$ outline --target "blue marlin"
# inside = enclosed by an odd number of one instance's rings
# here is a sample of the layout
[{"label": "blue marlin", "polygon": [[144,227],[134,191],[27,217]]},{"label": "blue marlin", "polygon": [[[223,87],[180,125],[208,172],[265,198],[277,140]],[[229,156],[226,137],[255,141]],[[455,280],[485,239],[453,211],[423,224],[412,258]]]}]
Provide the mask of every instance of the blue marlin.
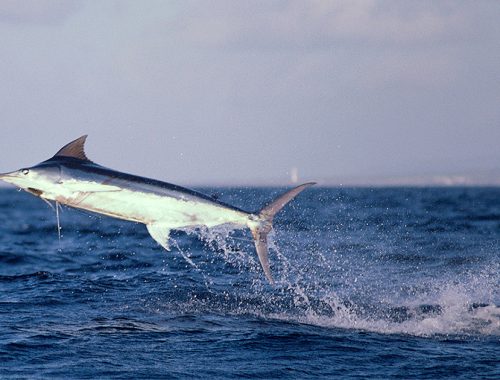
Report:
[{"label": "blue marlin", "polygon": [[1,179],[47,201],[54,201],[60,204],[116,218],[145,224],[150,236],[168,251],[170,230],[185,230],[200,227],[212,228],[216,226],[227,225],[234,229],[249,228],[253,237],[258,257],[268,282],[273,283],[268,256],[267,236],[273,227],[273,218],[284,206],[314,182],[305,183],[288,191],[274,200],[257,212],[248,212],[193,190],[169,183],[116,171],[97,164],[87,158],[84,147],[87,136],[85,135],[62,147],[53,157],[36,165],[0,175]]}]

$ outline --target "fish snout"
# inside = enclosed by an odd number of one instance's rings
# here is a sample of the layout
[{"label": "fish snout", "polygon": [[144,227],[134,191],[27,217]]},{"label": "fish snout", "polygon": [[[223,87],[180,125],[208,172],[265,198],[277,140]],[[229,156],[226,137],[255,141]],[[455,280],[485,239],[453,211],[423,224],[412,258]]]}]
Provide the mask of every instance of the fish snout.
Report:
[{"label": "fish snout", "polygon": [[10,172],[8,173],[0,173],[0,180],[5,180],[3,181],[9,182],[9,179],[11,179],[15,177],[15,174],[18,172]]},{"label": "fish snout", "polygon": [[4,173],[0,173],[0,180],[4,181],[5,182],[13,184],[17,186],[23,187],[22,184],[24,179],[21,175],[20,171],[13,171],[15,172]]}]

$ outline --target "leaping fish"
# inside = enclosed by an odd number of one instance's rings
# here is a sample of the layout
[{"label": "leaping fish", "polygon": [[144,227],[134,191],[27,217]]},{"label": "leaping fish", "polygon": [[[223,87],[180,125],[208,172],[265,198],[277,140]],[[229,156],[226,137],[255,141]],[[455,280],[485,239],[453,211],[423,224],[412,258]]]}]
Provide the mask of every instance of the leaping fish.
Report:
[{"label": "leaping fish", "polygon": [[53,157],[36,165],[0,175],[1,179],[47,201],[54,201],[64,205],[97,213],[116,218],[145,224],[150,236],[168,251],[170,230],[179,230],[204,226],[210,228],[221,225],[229,225],[235,229],[249,228],[252,233],[258,257],[266,277],[271,284],[273,283],[268,256],[267,236],[273,227],[273,218],[286,204],[315,182],[305,183],[292,189],[280,196],[257,212],[248,212],[193,190],[169,183],[117,171],[104,167],[89,160],[85,153],[86,134],[61,148]]}]

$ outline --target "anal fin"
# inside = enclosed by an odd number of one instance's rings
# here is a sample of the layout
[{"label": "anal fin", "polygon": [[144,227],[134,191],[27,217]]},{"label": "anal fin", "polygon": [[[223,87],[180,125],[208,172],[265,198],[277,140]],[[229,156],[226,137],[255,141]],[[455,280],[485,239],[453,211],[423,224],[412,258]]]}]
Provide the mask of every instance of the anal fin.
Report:
[{"label": "anal fin", "polygon": [[170,251],[169,241],[170,229],[169,227],[163,224],[159,223],[146,224],[149,233],[154,240],[164,248],[168,251]]},{"label": "anal fin", "polygon": [[263,269],[264,273],[270,284],[274,284],[273,278],[271,274],[269,261],[268,257],[268,253],[267,236],[268,232],[264,231],[260,231],[257,229],[252,229],[252,234],[254,238],[255,245],[259,260]]}]

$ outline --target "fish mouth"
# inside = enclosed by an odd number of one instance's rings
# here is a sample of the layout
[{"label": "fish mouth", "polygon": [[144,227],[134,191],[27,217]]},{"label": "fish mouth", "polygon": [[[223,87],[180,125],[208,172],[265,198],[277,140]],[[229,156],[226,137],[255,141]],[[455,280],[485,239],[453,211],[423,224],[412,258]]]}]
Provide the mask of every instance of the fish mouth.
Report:
[{"label": "fish mouth", "polygon": [[0,180],[2,180],[6,182],[14,185],[34,195],[39,197],[43,195],[43,191],[33,187],[29,186],[29,183],[24,180],[24,178],[20,177],[17,172],[11,172],[9,173],[0,173]]}]

